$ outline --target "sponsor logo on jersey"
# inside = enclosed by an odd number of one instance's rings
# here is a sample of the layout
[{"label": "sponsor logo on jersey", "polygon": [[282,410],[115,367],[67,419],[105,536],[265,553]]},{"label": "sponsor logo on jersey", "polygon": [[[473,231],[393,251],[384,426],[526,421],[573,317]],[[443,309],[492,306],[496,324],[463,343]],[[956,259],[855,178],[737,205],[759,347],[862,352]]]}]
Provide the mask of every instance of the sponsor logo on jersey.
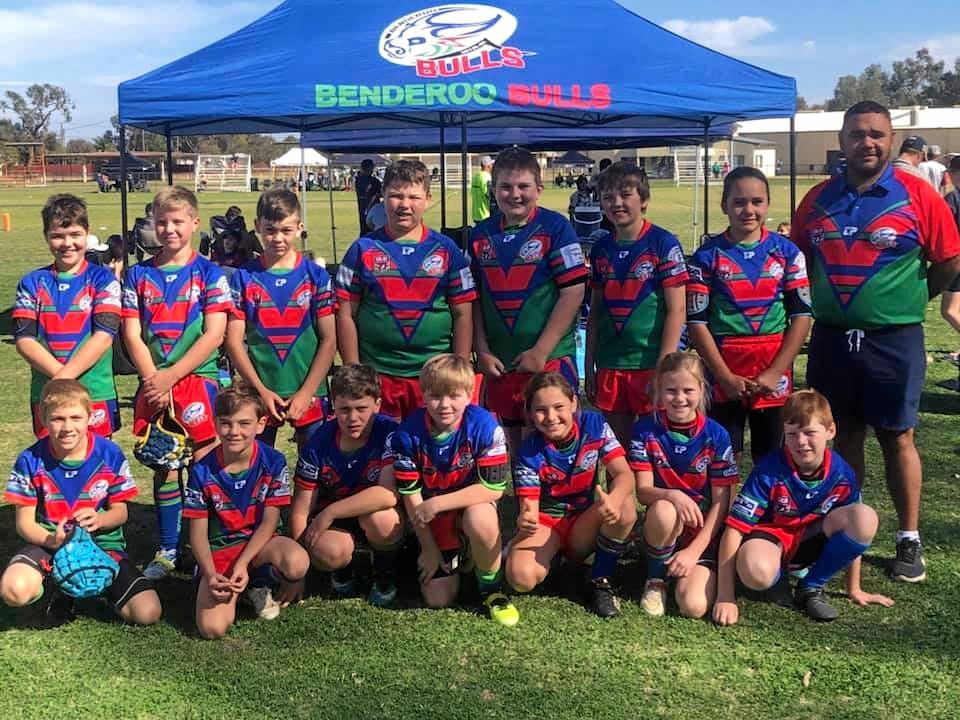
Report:
[{"label": "sponsor logo on jersey", "polygon": [[286,278],[277,278],[275,281],[275,287],[281,287],[285,286],[287,282]]},{"label": "sponsor logo on jersey", "polygon": [[518,25],[516,17],[503,9],[489,5],[458,3],[425,8],[398,18],[389,24],[380,35],[378,46],[380,56],[391,63],[414,68],[418,77],[451,77],[486,70],[501,68],[519,69],[525,67],[524,55],[530,54],[508,44]]},{"label": "sponsor logo on jersey", "polygon": [[85,312],[90,310],[93,303],[92,298],[88,295],[84,295],[78,300],[78,305],[79,309]]},{"label": "sponsor logo on jersey", "polygon": [[59,283],[58,286],[58,290],[62,292],[68,291],[70,287],[69,283]]},{"label": "sponsor logo on jersey", "polygon": [[752,519],[759,507],[759,502],[752,498],[739,494],[736,499],[731,509],[731,513],[739,516],[743,518]]},{"label": "sponsor logo on jersey", "polygon": [[591,470],[596,467],[599,456],[598,450],[591,450],[583,454],[580,464],[583,470]]},{"label": "sponsor logo on jersey", "polygon": [[438,254],[433,254],[424,259],[421,266],[424,272],[432,276],[441,276],[444,272],[444,259],[442,255]]},{"label": "sponsor logo on jersey", "polygon": [[784,397],[788,394],[790,383],[789,378],[785,375],[781,375],[778,380],[774,392],[774,397]]},{"label": "sponsor logo on jersey", "polygon": [[702,456],[697,462],[695,466],[696,471],[701,474],[705,473],[709,467],[710,459],[706,456]]},{"label": "sponsor logo on jersey", "polygon": [[212,492],[210,498],[210,500],[214,507],[216,511],[221,511],[224,506],[224,501],[222,496],[217,492]]},{"label": "sponsor logo on jersey", "polygon": [[857,235],[859,228],[854,226],[845,226],[842,231],[842,237],[853,237]]},{"label": "sponsor logo on jersey", "polygon": [[536,239],[532,239],[523,244],[519,252],[519,256],[526,262],[530,263],[537,262],[543,258],[543,245],[541,241]]},{"label": "sponsor logo on jersey", "polygon": [[691,314],[696,315],[705,311],[709,305],[709,295],[705,293],[687,293],[687,302]]},{"label": "sponsor logo on jersey", "polygon": [[772,261],[769,267],[769,272],[772,277],[776,279],[782,278],[784,274],[784,267],[780,262],[776,261]]},{"label": "sponsor logo on jersey", "polygon": [[585,261],[582,248],[578,243],[564,246],[561,250],[561,255],[563,259],[565,268],[569,269],[585,265]]},{"label": "sponsor logo on jersey", "polygon": [[97,503],[107,497],[109,486],[109,482],[105,479],[99,479],[91,487],[88,493],[90,499]]},{"label": "sponsor logo on jersey", "polygon": [[308,289],[302,291],[296,298],[296,304],[300,307],[305,307],[309,305],[311,300],[312,295],[311,291]]},{"label": "sponsor logo on jersey", "polygon": [[206,411],[204,403],[198,401],[190,404],[182,411],[182,420],[185,425],[190,427],[194,427],[207,419]]},{"label": "sponsor logo on jersey", "polygon": [[837,494],[832,494],[822,502],[820,506],[820,511],[822,514],[826,514],[830,512],[834,505],[841,497]]},{"label": "sponsor logo on jersey", "polygon": [[646,281],[652,278],[655,272],[655,266],[650,262],[645,260],[638,263],[633,270],[634,276],[642,281]]},{"label": "sponsor logo on jersey", "polygon": [[644,440],[632,440],[631,443],[630,452],[633,459],[640,460],[647,460],[648,456]]},{"label": "sponsor logo on jersey", "polygon": [[882,227],[872,232],[870,236],[870,241],[873,246],[879,249],[887,249],[896,247],[897,243],[897,233],[895,229],[888,227]]}]

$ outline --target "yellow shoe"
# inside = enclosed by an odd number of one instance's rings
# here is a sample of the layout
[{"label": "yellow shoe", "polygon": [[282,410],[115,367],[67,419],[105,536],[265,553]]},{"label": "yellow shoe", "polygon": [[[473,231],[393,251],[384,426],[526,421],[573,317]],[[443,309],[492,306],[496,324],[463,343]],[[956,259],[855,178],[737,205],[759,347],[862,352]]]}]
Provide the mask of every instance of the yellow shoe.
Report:
[{"label": "yellow shoe", "polygon": [[640,602],[641,606],[646,613],[655,617],[663,616],[665,612],[666,598],[666,583],[661,579],[651,579],[646,581]]},{"label": "yellow shoe", "polygon": [[499,592],[491,594],[483,601],[488,610],[490,617],[495,621],[504,626],[511,627],[516,625],[519,621],[519,612],[506,595],[502,593]]}]

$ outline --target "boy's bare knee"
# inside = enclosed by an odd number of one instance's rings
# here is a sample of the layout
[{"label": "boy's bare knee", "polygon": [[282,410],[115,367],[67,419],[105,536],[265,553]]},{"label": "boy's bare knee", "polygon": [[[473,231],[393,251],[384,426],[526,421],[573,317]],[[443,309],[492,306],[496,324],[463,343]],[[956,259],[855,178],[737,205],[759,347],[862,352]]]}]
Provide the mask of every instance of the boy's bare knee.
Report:
[{"label": "boy's bare knee", "polygon": [[147,591],[134,596],[119,612],[122,619],[128,622],[139,625],[149,625],[154,624],[160,620],[162,613],[162,606],[156,591]]},{"label": "boy's bare knee", "polygon": [[525,593],[530,592],[542,582],[546,578],[546,573],[544,572],[533,563],[524,563],[512,562],[508,559],[506,571],[506,578],[509,585],[518,592]]},{"label": "boy's bare knee", "polygon": [[431,582],[421,587],[424,601],[429,608],[434,609],[446,608],[453,604],[457,593],[457,584],[454,582]]},{"label": "boy's bare knee", "polygon": [[647,507],[644,522],[645,527],[650,524],[651,529],[664,532],[668,532],[676,526],[678,518],[675,507],[670,503],[664,500],[657,500]]},{"label": "boy's bare knee", "polygon": [[203,639],[214,640],[223,638],[226,634],[231,624],[213,621],[202,621],[198,618],[197,623],[197,628],[200,635]]},{"label": "boy's bare knee", "polygon": [[744,585],[752,590],[759,591],[769,589],[775,582],[780,570],[779,566],[753,553],[739,552],[737,559],[737,573]]},{"label": "boy's bare knee", "polygon": [[33,583],[27,578],[19,576],[13,577],[4,577],[0,585],[0,596],[7,605],[13,607],[23,607],[31,603],[36,597],[39,592],[39,587],[34,587],[35,583]]},{"label": "boy's bare knee", "polygon": [[700,596],[694,596],[688,593],[682,594],[678,593],[676,598],[680,614],[684,617],[694,619],[703,617],[708,611],[708,603],[706,597]]}]

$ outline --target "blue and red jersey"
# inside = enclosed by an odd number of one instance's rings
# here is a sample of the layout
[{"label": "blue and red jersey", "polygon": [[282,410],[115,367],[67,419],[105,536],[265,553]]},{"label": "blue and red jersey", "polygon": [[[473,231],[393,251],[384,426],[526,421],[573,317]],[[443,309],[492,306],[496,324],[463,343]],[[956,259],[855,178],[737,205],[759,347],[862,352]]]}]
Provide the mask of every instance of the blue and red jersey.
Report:
[{"label": "blue and red jersey", "polygon": [[395,476],[399,493],[406,495],[420,493],[424,499],[457,491],[478,482],[493,490],[504,491],[506,482],[493,484],[481,476],[479,469],[508,464],[509,460],[504,432],[493,414],[473,404],[467,406],[459,426],[442,440],[434,436],[427,411],[421,407],[401,423],[391,439]]},{"label": "blue and red jersey", "polygon": [[601,293],[600,302],[591,305],[591,314],[596,317],[597,343],[595,354],[597,367],[608,369],[650,369],[655,366],[660,352],[662,332],[667,310],[663,289],[687,285],[688,275],[683,252],[677,237],[646,220],[636,239],[620,241],[608,232],[593,245],[590,256],[592,288]]},{"label": "blue and red jersey", "polygon": [[372,420],[372,428],[366,444],[362,448],[349,452],[342,451],[339,446],[340,430],[336,419],[326,421],[312,434],[300,453],[296,466],[295,485],[297,490],[316,491],[311,512],[320,510],[333,503],[356,494],[379,483],[381,471],[393,463],[391,436],[398,426],[396,422],[383,415],[375,415]]},{"label": "blue and red jersey", "polygon": [[734,501],[726,521],[727,525],[747,535],[755,528],[769,527],[795,535],[801,533],[809,526],[823,519],[833,509],[860,502],[860,485],[851,467],[838,455],[826,449],[821,479],[811,482],[805,481],[800,477],[787,449],[779,448],[765,457],[756,465]]},{"label": "blue and red jersey", "polygon": [[[84,262],[75,274],[59,273],[54,265],[34,270],[21,279],[17,287],[16,298],[11,317],[15,321],[24,321],[36,326],[36,340],[49,351],[58,362],[65,365],[96,331],[104,332],[113,337],[117,335],[121,310],[121,297],[120,284],[109,269]],[[111,400],[117,397],[112,368],[112,353],[108,349],[96,363],[77,379],[87,388],[93,401]],[[32,368],[30,399],[34,402],[39,400],[43,385],[50,379]]]},{"label": "blue and red jersey", "polygon": [[797,210],[790,238],[807,254],[815,319],[836,328],[868,330],[923,322],[928,301],[925,262],[941,263],[960,255],[960,235],[947,205],[925,179],[888,166],[874,184],[861,193],[847,184],[846,175],[839,175],[818,185],[809,191]]},{"label": "blue and red jersey", "polygon": [[399,377],[416,377],[425,362],[435,355],[451,351],[453,325],[452,306],[476,300],[476,291],[467,259],[452,240],[423,226],[420,239],[393,239],[385,227],[355,241],[342,258],[335,283],[339,302],[357,304],[355,318],[361,362],[372,366],[380,372]]},{"label": "blue and red jersey", "polygon": [[[476,225],[471,234],[470,249],[474,274],[477,279],[485,330],[491,352],[509,367],[515,357],[536,344],[557,301],[560,289],[585,282],[587,275],[583,252],[575,232],[566,218],[554,211],[536,207],[522,227],[505,227],[503,215],[498,214]],[[547,358],[551,359],[574,355],[576,350],[573,324]]]},{"label": "blue and red jersey", "polygon": [[184,498],[183,517],[187,519],[208,519],[208,537],[212,551],[217,551],[248,542],[262,521],[265,508],[287,506],[292,502],[286,460],[282,453],[258,440],[253,444],[253,451],[248,468],[241,473],[228,473],[224,468],[222,447],[212,451],[190,467]]},{"label": "blue and red jersey", "polygon": [[[72,519],[77,511],[88,508],[102,513],[113,505],[126,502],[137,495],[138,491],[128,463],[121,449],[109,439],[87,432],[87,456],[80,462],[65,461],[54,456],[51,451],[49,438],[39,440],[20,454],[15,462],[6,487],[5,500],[15,505],[36,507],[36,523],[53,533],[60,521]],[[113,529],[96,531],[92,536],[103,550],[125,553],[125,539],[122,526]]]},{"label": "blue and red jersey", "polygon": [[[139,318],[142,328],[142,335],[158,370],[170,367],[183,357],[202,335],[205,316],[220,312],[231,314],[235,312],[228,282],[221,268],[195,253],[184,266],[158,266],[156,258],[149,258],[129,269],[123,287],[123,318]],[[207,359],[194,370],[194,374],[216,379],[218,375],[217,362],[218,353],[215,349]]]},{"label": "blue and red jersey", "polygon": [[737,485],[739,474],[728,432],[717,422],[701,414],[697,415],[693,427],[684,432],[672,428],[668,420],[659,411],[641,418],[635,423],[631,440],[629,462],[633,472],[652,472],[655,488],[680,490],[689,496],[705,513],[713,502],[713,488]]},{"label": "blue and red jersey", "polygon": [[[319,346],[319,320],[330,315],[336,310],[336,300],[329,275],[324,268],[298,254],[292,269],[265,268],[260,257],[251,261],[231,275],[229,282],[238,316],[246,322],[245,338],[250,359],[260,379],[269,389],[283,397],[288,397],[298,391],[306,378]],[[326,383],[321,383],[317,395],[326,394]]]},{"label": "blue and red jersey", "polygon": [[514,472],[515,495],[519,498],[530,498],[539,500],[539,512],[556,517],[561,517],[587,509],[594,501],[594,490],[598,483],[600,469],[618,458],[623,458],[626,454],[600,412],[582,411],[575,420],[574,427],[575,434],[571,446],[559,448],[537,431],[524,440],[519,451]]}]

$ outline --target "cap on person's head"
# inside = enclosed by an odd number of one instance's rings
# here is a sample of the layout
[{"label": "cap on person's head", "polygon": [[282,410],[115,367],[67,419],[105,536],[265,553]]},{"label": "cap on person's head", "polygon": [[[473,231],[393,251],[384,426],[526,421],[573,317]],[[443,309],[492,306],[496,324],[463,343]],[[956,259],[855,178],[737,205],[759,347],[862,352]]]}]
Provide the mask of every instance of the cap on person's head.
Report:
[{"label": "cap on person's head", "polygon": [[480,160],[481,167],[485,167],[493,164],[494,161],[492,157],[488,155],[484,155]]},{"label": "cap on person's head", "polygon": [[960,155],[955,155],[950,159],[948,167],[948,172],[960,172]]},{"label": "cap on person's head", "polygon": [[109,249],[108,245],[100,240],[95,234],[87,234],[87,240],[86,251],[103,252]]},{"label": "cap on person's head", "polygon": [[935,157],[941,155],[941,147],[938,145],[930,145],[928,148],[928,153],[931,157]]},{"label": "cap on person's head", "polygon": [[907,152],[916,152],[923,153],[927,146],[926,142],[920,135],[911,135],[904,140],[900,148],[900,153]]}]

